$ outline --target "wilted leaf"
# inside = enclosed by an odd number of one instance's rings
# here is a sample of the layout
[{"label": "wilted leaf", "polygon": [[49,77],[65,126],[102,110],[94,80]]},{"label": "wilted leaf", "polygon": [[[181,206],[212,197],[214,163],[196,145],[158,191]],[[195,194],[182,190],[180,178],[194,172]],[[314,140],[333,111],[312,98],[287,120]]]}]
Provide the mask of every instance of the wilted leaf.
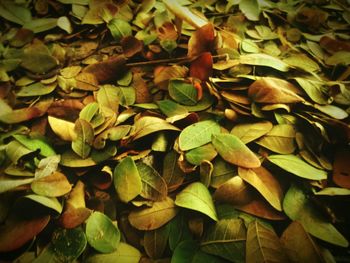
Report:
[{"label": "wilted leaf", "polygon": [[0,226],[0,233],[1,237],[0,242],[0,252],[7,252],[15,250],[19,248],[27,242],[33,238],[42,231],[49,222],[51,216],[44,216],[26,220],[12,219],[13,220],[8,219],[6,223]]},{"label": "wilted leaf", "polygon": [[60,155],[53,155],[48,157],[47,157],[40,160],[37,166],[37,168],[35,172],[35,179],[39,179],[47,176],[52,174],[53,172],[57,171],[59,163],[61,158]]},{"label": "wilted leaf", "polygon": [[349,189],[350,189],[350,168],[348,164],[348,161],[350,157],[350,151],[346,148],[341,148],[336,151],[334,164],[333,165],[333,182],[339,186]]},{"label": "wilted leaf", "polygon": [[29,200],[35,202],[39,204],[55,211],[58,213],[61,213],[63,208],[62,207],[61,203],[59,202],[57,198],[44,196],[34,194],[30,194],[23,197],[22,196],[22,200]]},{"label": "wilted leaf", "polygon": [[27,70],[33,73],[38,74],[43,74],[47,73],[58,65],[56,60],[53,56],[39,52],[37,53],[31,52],[33,53],[27,53],[23,56],[22,61],[20,65]]},{"label": "wilted leaf", "polygon": [[257,156],[239,139],[235,135],[231,134],[213,134],[212,137],[212,142],[215,148],[223,159],[230,163],[243,167],[248,168],[255,168],[260,167],[261,163]]},{"label": "wilted leaf", "polygon": [[245,258],[246,234],[246,228],[242,219],[221,219],[213,225],[207,229],[205,235],[201,241],[201,248],[204,252],[218,256],[226,259],[231,262],[243,262]]},{"label": "wilted leaf", "polygon": [[175,151],[171,151],[166,154],[164,158],[162,176],[165,181],[167,185],[168,189],[169,192],[173,191],[181,185],[185,178],[185,174],[180,168],[178,164],[178,155]]},{"label": "wilted leaf", "polygon": [[218,157],[214,159],[213,164],[213,172],[211,176],[211,180],[210,185],[215,188],[217,188],[235,175],[237,175],[237,171],[236,167],[222,159],[221,157]]},{"label": "wilted leaf", "polygon": [[21,87],[16,94],[16,96],[21,97],[40,96],[49,94],[55,90],[57,84],[45,85],[40,82],[38,82],[27,86],[25,86]]},{"label": "wilted leaf", "polygon": [[193,61],[191,62],[190,69],[190,76],[198,79],[202,81],[208,80],[211,76],[212,74],[213,60],[210,52],[204,52],[197,58]]},{"label": "wilted leaf", "polygon": [[170,224],[167,224],[157,229],[146,232],[144,236],[144,245],[147,255],[153,259],[157,259],[162,258],[163,255],[167,246],[170,230]]},{"label": "wilted leaf", "polygon": [[131,128],[131,126],[127,125],[120,125],[118,126],[109,128],[104,131],[97,136],[96,137],[94,140],[93,146],[97,149],[101,149],[105,147],[107,142],[107,140],[116,141],[123,139],[129,132]]},{"label": "wilted leaf", "polygon": [[31,188],[33,192],[39,195],[42,195],[50,197],[56,197],[61,196],[69,192],[70,192],[71,188],[72,188],[68,180],[65,175],[59,172],[55,172],[50,175],[34,180],[31,184]]},{"label": "wilted leaf", "polygon": [[322,84],[321,82],[310,80],[305,78],[301,78],[297,77],[299,78],[294,78],[301,87],[314,102],[321,104],[326,104],[327,102],[327,98],[326,89]]},{"label": "wilted leaf", "polygon": [[110,109],[114,112],[116,112],[118,111],[119,103],[119,93],[118,88],[112,85],[102,85],[104,86],[100,86],[100,88],[98,92],[97,93],[97,101],[101,107],[105,107]]},{"label": "wilted leaf", "polygon": [[276,165],[289,172],[293,174],[306,179],[315,180],[320,180],[327,179],[327,173],[326,171],[317,169],[305,162],[301,159],[295,155],[270,155],[269,157],[268,155],[268,160]]},{"label": "wilted leaf", "polygon": [[88,243],[95,249],[100,252],[105,253],[110,253],[116,250],[120,241],[121,234],[118,228],[114,224],[110,218],[102,213],[96,211],[96,212],[92,213],[86,222],[86,235]]},{"label": "wilted leaf", "polygon": [[288,259],[284,250],[277,235],[271,227],[267,227],[256,220],[249,224],[247,232],[246,260],[246,262],[267,262],[271,261],[282,262],[288,262]]},{"label": "wilted leaf", "polygon": [[162,201],[157,201],[153,203],[152,207],[148,208],[143,208],[133,211],[129,214],[128,218],[132,226],[140,230],[153,230],[158,228],[162,226],[168,222],[175,217],[178,212],[174,202],[171,198],[168,197]]},{"label": "wilted leaf", "polygon": [[112,19],[112,20],[108,22],[107,26],[109,29],[114,39],[119,42],[123,37],[130,36],[132,33],[132,31],[131,27],[128,22],[125,21],[121,19],[115,18]]},{"label": "wilted leaf", "polygon": [[332,118],[341,120],[347,118],[349,115],[346,111],[341,108],[334,105],[321,105],[315,104],[314,107],[320,111],[332,117]]},{"label": "wilted leaf", "polygon": [[66,121],[67,120],[59,119],[57,118],[52,116],[48,116],[48,122],[50,126],[54,133],[58,136],[63,140],[68,141],[74,141],[77,135],[74,129],[74,123]]},{"label": "wilted leaf", "polygon": [[201,146],[210,142],[213,134],[216,134],[220,132],[220,127],[218,123],[212,120],[206,120],[204,121],[198,122],[188,126],[180,133],[179,138],[179,145],[180,149],[184,151],[196,148],[197,147]]},{"label": "wilted leaf", "polygon": [[326,262],[324,259],[318,246],[312,238],[304,229],[302,225],[297,221],[293,221],[284,231],[281,237],[281,241],[290,260],[295,263],[304,262],[312,263],[321,262]]},{"label": "wilted leaf", "polygon": [[15,189],[20,186],[25,185],[27,185],[33,182],[34,178],[18,179],[11,178],[5,179],[1,178],[3,179],[0,179],[0,193],[4,193],[11,190]]},{"label": "wilted leaf", "polygon": [[241,55],[239,58],[239,63],[244,64],[258,66],[263,66],[270,67],[283,72],[287,72],[289,69],[289,65],[279,59],[269,55],[261,53],[257,53],[259,54],[249,54]]},{"label": "wilted leaf", "polygon": [[238,172],[239,176],[245,181],[254,187],[273,207],[279,211],[282,211],[282,207],[283,193],[282,189],[279,183],[275,177],[265,168],[261,166],[261,167],[253,169],[247,169],[239,167]]},{"label": "wilted leaf", "polygon": [[144,163],[140,162],[141,163],[137,163],[137,169],[141,178],[142,184],[142,189],[140,195],[145,198],[148,199],[155,201],[159,201],[165,199],[167,195],[167,186],[165,181],[164,180],[154,168]]},{"label": "wilted leaf", "polygon": [[33,153],[34,151],[29,149],[19,142],[15,140],[13,141],[11,141],[6,147],[6,154],[11,161],[15,164],[17,164],[18,163],[20,159],[29,154]]},{"label": "wilted leaf", "polygon": [[273,126],[271,122],[267,121],[262,121],[262,122],[238,124],[234,126],[230,133],[234,135],[239,138],[242,142],[246,144],[257,139],[262,136],[269,132],[272,128]]},{"label": "wilted leaf", "polygon": [[216,212],[212,198],[209,191],[201,182],[196,182],[189,185],[178,194],[177,194],[175,202],[176,205],[182,207],[200,212],[208,216],[216,221],[218,220]]},{"label": "wilted leaf", "polygon": [[184,78],[187,74],[189,69],[184,66],[174,65],[172,66],[157,68],[155,69],[156,73],[153,80],[156,85],[161,89],[165,89],[168,87],[169,81],[169,80],[174,79],[179,79]]},{"label": "wilted leaf", "polygon": [[114,173],[114,184],[117,194],[121,201],[126,203],[130,201],[140,194],[142,190],[142,184],[140,175],[134,162],[131,157],[127,157],[121,161],[115,168]]},{"label": "wilted leaf", "polygon": [[320,213],[318,208],[309,200],[306,193],[302,192],[304,191],[295,185],[292,185],[289,189],[285,196],[283,203],[283,209],[289,218],[293,220],[299,221],[307,232],[316,237],[329,243],[344,247],[347,247],[349,244],[347,240],[343,237],[333,225],[325,220]]}]

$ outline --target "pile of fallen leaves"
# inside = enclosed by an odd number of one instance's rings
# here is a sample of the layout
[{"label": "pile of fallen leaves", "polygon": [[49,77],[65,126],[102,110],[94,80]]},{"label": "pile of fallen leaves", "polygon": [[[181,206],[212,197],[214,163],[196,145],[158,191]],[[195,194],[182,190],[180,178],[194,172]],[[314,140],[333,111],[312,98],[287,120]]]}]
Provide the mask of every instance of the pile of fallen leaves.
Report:
[{"label": "pile of fallen leaves", "polygon": [[349,262],[350,218],[350,125],[350,8],[349,1],[335,0],[282,1],[234,0],[123,0],[0,0],[0,260],[17,262],[237,262]]}]

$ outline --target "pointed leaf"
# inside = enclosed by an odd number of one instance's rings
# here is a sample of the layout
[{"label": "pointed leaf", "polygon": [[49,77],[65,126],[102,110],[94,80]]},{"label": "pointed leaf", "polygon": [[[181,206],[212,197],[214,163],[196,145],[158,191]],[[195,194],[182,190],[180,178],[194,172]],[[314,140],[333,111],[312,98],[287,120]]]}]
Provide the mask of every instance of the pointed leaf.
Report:
[{"label": "pointed leaf", "polygon": [[270,161],[281,168],[293,174],[306,179],[315,180],[320,180],[327,179],[327,173],[326,171],[317,169],[307,163],[298,157],[294,155],[272,155],[268,156],[268,158],[269,162]]},{"label": "pointed leaf", "polygon": [[72,187],[67,178],[65,175],[59,172],[55,172],[50,175],[37,179],[31,183],[31,188],[35,194],[51,197],[56,197],[64,195],[70,192]]},{"label": "pointed leaf", "polygon": [[179,193],[176,197],[175,204],[178,206],[186,208],[200,212],[208,216],[216,221],[218,220],[216,212],[212,198],[209,191],[201,182],[196,182],[189,185]]},{"label": "pointed leaf", "polygon": [[261,121],[263,122],[252,123],[248,123],[238,124],[234,126],[230,133],[238,137],[242,142],[246,144],[252,141],[253,141],[269,132],[272,128],[273,126],[271,122],[267,121]]},{"label": "pointed leaf", "polygon": [[222,158],[228,162],[242,167],[249,168],[255,168],[260,167],[261,164],[259,159],[242,141],[232,134],[213,134],[212,137],[212,142],[214,146]]},{"label": "pointed leaf", "polygon": [[94,137],[94,132],[93,128],[90,123],[82,119],[78,119],[75,124],[74,131],[77,136],[72,142],[72,148],[74,152],[84,159],[88,157],[90,153]]},{"label": "pointed leaf", "polygon": [[197,89],[190,83],[185,82],[184,80],[178,79],[173,79],[169,81],[168,89],[170,97],[176,101],[177,102],[183,105],[194,105],[197,103],[198,99]]},{"label": "pointed leaf", "polygon": [[127,203],[133,199],[142,192],[142,185],[141,178],[137,169],[136,165],[131,157],[127,157],[121,161],[115,168],[114,173],[114,184],[117,194],[121,201]]},{"label": "pointed leaf", "polygon": [[61,119],[52,116],[48,116],[48,121],[50,126],[54,133],[58,136],[63,140],[68,141],[73,141],[76,137],[77,136],[75,131],[74,128],[74,123]]}]

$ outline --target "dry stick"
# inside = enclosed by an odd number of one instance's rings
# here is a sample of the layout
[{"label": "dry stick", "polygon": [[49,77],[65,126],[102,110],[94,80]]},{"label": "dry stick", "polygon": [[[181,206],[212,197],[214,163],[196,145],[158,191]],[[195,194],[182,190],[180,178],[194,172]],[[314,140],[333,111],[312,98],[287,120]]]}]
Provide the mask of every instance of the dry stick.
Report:
[{"label": "dry stick", "polygon": [[[185,56],[187,57],[172,58],[168,59],[163,59],[139,62],[129,63],[124,64],[128,67],[145,66],[149,66],[161,64],[176,63],[183,62],[181,63],[188,62],[189,62],[199,57],[197,56],[189,57]],[[213,59],[218,59],[223,58],[227,59],[228,58],[228,54],[226,53],[218,55],[216,55],[212,56]]]}]

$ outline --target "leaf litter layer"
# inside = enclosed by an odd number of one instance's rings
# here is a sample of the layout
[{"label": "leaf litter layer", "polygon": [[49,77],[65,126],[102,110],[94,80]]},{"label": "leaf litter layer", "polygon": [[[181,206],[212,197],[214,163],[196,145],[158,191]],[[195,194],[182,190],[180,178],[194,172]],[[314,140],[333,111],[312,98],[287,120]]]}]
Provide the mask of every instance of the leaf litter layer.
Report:
[{"label": "leaf litter layer", "polygon": [[242,0],[182,1],[168,0],[120,1],[104,0],[0,1],[0,260],[11,262],[333,262],[349,262],[350,198],[350,129],[349,124],[350,102],[350,2],[343,0],[273,1]]}]

